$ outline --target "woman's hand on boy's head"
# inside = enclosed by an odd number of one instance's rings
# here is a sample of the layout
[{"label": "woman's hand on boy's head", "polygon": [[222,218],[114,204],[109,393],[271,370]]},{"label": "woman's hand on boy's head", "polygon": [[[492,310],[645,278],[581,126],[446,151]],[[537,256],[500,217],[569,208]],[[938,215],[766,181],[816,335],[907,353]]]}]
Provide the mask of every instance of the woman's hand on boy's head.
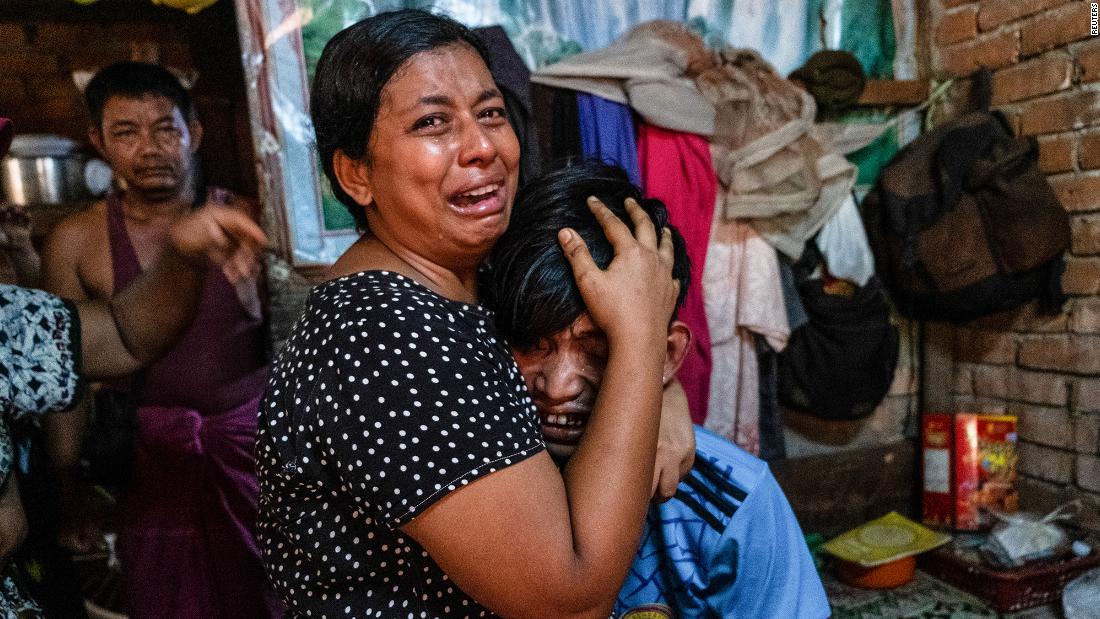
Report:
[{"label": "woman's hand on boy's head", "polygon": [[671,232],[666,228],[658,235],[648,215],[633,199],[628,198],[624,205],[634,225],[633,235],[624,222],[595,197],[589,197],[588,205],[614,250],[615,256],[605,270],[595,264],[583,239],[573,230],[566,228],[559,232],[559,239],[585,304],[596,325],[606,333],[609,340],[634,343],[664,341],[678,295],[679,283],[672,278],[673,248]]}]

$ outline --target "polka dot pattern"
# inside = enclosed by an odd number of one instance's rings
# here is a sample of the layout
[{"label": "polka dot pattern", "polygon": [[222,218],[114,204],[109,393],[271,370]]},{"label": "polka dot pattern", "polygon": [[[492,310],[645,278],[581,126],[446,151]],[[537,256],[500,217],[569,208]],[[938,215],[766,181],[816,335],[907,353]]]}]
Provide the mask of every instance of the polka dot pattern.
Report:
[{"label": "polka dot pattern", "polygon": [[257,460],[261,488],[258,534],[266,569],[294,616],[438,618],[494,616],[455,586],[416,541],[403,535],[400,528],[440,499],[476,479],[534,455],[544,448],[533,405],[509,351],[496,338],[491,312],[482,307],[453,302],[398,274],[369,270],[333,280],[314,289],[290,339],[273,368],[261,412]]}]

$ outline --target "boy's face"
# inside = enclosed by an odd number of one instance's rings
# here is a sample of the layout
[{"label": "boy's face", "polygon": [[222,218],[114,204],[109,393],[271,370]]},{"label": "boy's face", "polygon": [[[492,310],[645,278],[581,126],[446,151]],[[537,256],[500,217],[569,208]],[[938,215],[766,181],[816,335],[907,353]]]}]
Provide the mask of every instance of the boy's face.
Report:
[{"label": "boy's face", "polygon": [[[539,413],[540,423],[548,450],[555,457],[561,459],[568,458],[575,450],[584,431],[601,385],[608,359],[609,345],[604,332],[595,325],[585,311],[569,327],[540,342],[538,346],[528,350],[513,349],[517,364]],[[674,320],[669,327],[667,351],[664,369],[665,383],[671,380],[683,359],[690,337],[690,331],[682,321]]]},{"label": "boy's face", "polygon": [[608,342],[603,332],[593,324],[587,313],[582,313],[569,327],[540,342],[534,349],[513,351],[518,365],[539,413],[541,427],[548,450],[556,457],[565,458],[573,453],[585,428],[602,380],[608,354]]}]

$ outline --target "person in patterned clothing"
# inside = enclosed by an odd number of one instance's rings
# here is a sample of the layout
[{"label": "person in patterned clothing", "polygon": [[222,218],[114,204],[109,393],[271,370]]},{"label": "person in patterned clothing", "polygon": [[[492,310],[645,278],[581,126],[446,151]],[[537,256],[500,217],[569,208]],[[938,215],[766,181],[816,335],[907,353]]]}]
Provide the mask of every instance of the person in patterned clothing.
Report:
[{"label": "person in patterned clothing", "polygon": [[[794,514],[766,464],[732,443],[700,427],[695,427],[696,453],[692,469],[675,490],[670,501],[650,505],[640,548],[616,602],[616,613],[623,618],[765,617],[811,619],[830,615],[829,606]],[[546,174],[531,182],[518,194],[509,228],[492,252],[482,294],[496,311],[498,331],[508,340],[536,406],[548,450],[564,465],[583,435],[604,378],[607,350],[606,335],[591,321],[584,302],[573,285],[566,260],[555,239],[556,231],[566,226],[581,234],[598,265],[607,265],[613,249],[583,203],[592,194],[610,206],[630,198],[640,202],[657,227],[669,225],[666,210],[659,200],[645,199],[620,168],[593,162]],[[673,380],[692,338],[687,325],[675,319],[669,323],[663,376],[666,387],[666,406],[686,406],[686,398]],[[683,242],[675,231],[674,275],[681,281],[681,304],[689,281],[689,264]],[[624,209],[611,207],[619,219],[629,220]]]},{"label": "person in patterned clothing", "polygon": [[[196,312],[198,297],[210,265],[219,264],[243,275],[253,272],[266,241],[264,234],[247,216],[234,210],[208,205],[175,222],[168,236],[167,249],[149,271],[108,301],[73,302],[42,291],[0,284],[0,570],[5,569],[5,557],[22,541],[27,525],[19,500],[18,488],[11,472],[13,453],[7,423],[20,418],[67,410],[73,405],[83,380],[121,376],[138,369],[164,354],[182,335]],[[14,580],[0,572],[0,616],[36,616],[37,606],[22,594]],[[0,233],[0,253],[11,262],[26,261],[27,246],[9,244],[7,239],[26,236],[6,227]],[[0,157],[10,144],[12,127],[8,119],[0,117]]]}]

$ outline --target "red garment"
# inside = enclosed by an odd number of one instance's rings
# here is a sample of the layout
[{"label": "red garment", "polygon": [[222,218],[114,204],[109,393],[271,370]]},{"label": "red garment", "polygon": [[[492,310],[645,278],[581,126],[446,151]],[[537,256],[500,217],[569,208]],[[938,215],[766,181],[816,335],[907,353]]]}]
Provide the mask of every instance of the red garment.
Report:
[{"label": "red garment", "polygon": [[[135,440],[134,478],[121,499],[118,545],[129,617],[136,619],[220,619],[281,617],[284,610],[268,584],[254,536],[258,494],[254,450],[259,401],[266,384],[267,369],[262,340],[262,318],[245,308],[220,268],[211,268],[203,288],[195,321],[172,351],[144,371]],[[107,199],[109,238],[115,289],[121,290],[143,272],[124,224],[120,194],[110,194]]]},{"label": "red garment", "polygon": [[711,368],[711,343],[704,308],[702,278],[715,205],[717,181],[712,163],[709,144],[703,136],[669,130],[641,123],[638,132],[639,163],[645,196],[661,199],[668,208],[671,222],[683,235],[691,265],[691,279],[684,305],[677,315],[691,329],[693,337],[678,376],[686,392],[693,423],[702,424],[706,418]]}]

